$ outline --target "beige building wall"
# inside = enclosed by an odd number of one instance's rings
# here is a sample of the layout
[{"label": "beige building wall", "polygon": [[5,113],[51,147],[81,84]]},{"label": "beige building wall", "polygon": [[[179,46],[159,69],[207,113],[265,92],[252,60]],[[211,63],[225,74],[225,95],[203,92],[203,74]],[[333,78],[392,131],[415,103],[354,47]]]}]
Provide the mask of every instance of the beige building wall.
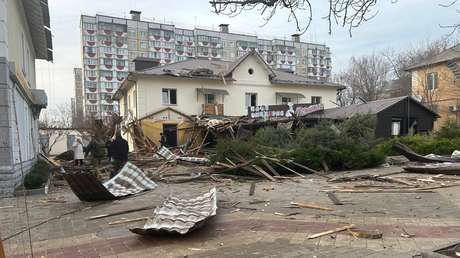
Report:
[{"label": "beige building wall", "polygon": [[16,69],[21,69],[31,88],[36,88],[35,69],[35,53],[28,25],[24,15],[24,8],[21,1],[17,0],[8,0],[7,3],[7,17],[8,51],[8,55],[7,60],[16,62]]},{"label": "beige building wall", "polygon": [[[337,88],[329,86],[278,85],[270,83],[267,70],[258,62],[256,57],[249,57],[233,71],[233,77],[236,81],[210,80],[202,80],[181,78],[177,78],[170,76],[138,76],[137,84],[137,91],[138,111],[131,100],[129,108],[139,118],[163,108],[170,107],[189,115],[198,115],[202,113],[202,106],[205,102],[203,94],[198,94],[196,88],[202,88],[219,89],[228,91],[229,95],[216,96],[216,102],[224,104],[224,114],[228,116],[241,116],[247,114],[246,100],[245,93],[257,93],[257,105],[266,105],[281,104],[280,96],[277,98],[276,92],[281,92],[298,93],[303,94],[306,98],[299,98],[297,103],[311,103],[311,96],[320,96],[325,108],[331,108],[337,106],[331,102],[336,102],[336,96]],[[162,104],[162,88],[177,89],[177,105],[168,105]],[[127,94],[128,98],[133,95],[136,85],[129,89]],[[120,108],[123,115],[125,107],[122,99],[121,101]],[[247,72],[250,67],[254,70],[252,76]]]},{"label": "beige building wall", "polygon": [[[432,107],[434,111],[438,113],[440,116],[435,123],[434,128],[435,130],[440,128],[448,121],[460,122],[459,112],[453,112],[448,109],[453,107],[457,108],[460,107],[460,81],[455,79],[453,72],[446,66],[446,63],[442,63],[426,67],[418,68],[412,72],[412,95],[422,100],[423,103],[429,107]],[[427,80],[426,78],[428,74],[435,72],[438,74],[437,88],[433,90],[427,90]],[[460,62],[456,63],[460,65]]]}]

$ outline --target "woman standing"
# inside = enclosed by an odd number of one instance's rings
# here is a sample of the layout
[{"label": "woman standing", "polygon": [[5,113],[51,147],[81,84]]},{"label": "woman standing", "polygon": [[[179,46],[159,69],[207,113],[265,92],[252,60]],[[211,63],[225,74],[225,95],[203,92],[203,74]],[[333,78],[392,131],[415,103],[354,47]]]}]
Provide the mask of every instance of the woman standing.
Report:
[{"label": "woman standing", "polygon": [[73,143],[74,153],[74,158],[75,166],[79,166],[83,165],[84,153],[83,148],[83,144],[81,138],[77,138],[74,144]]}]

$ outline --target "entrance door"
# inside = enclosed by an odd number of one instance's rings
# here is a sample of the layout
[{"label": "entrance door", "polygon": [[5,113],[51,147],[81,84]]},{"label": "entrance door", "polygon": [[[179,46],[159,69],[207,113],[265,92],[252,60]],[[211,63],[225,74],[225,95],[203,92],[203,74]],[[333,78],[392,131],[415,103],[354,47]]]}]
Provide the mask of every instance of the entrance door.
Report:
[{"label": "entrance door", "polygon": [[168,147],[172,147],[177,146],[177,125],[175,124],[163,124],[163,134],[165,138],[165,146]]}]

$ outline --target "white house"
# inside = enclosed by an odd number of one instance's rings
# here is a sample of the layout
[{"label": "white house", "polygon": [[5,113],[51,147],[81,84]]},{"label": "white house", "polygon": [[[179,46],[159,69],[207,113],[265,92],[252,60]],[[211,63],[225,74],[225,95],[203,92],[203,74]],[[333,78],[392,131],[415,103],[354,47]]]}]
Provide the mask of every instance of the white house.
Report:
[{"label": "white house", "polygon": [[[114,95],[120,104],[120,112],[122,116],[132,115],[136,119],[142,119],[169,107],[187,116],[191,116],[204,114],[226,116],[242,116],[248,114],[248,107],[253,106],[295,103],[304,103],[323,104],[325,108],[335,107],[337,92],[343,86],[330,82],[311,80],[304,76],[273,69],[267,65],[257,52],[253,51],[233,62],[203,59],[192,59],[163,66],[131,72]],[[165,115],[168,127],[180,122]],[[160,119],[156,114],[156,119]]]},{"label": "white house", "polygon": [[46,107],[47,101],[45,91],[37,89],[35,74],[35,59],[43,59],[52,62],[52,43],[49,19],[49,10],[47,0],[0,0],[0,196],[11,194],[22,181],[22,176],[28,173],[36,158],[39,151],[38,128],[38,120],[41,109]]}]

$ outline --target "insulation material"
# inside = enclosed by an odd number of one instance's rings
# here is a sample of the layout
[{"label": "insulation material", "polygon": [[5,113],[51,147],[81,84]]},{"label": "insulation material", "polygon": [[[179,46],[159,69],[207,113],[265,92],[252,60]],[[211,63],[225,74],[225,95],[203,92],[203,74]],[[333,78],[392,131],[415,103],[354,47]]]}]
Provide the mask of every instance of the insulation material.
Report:
[{"label": "insulation material", "polygon": [[209,192],[191,199],[183,199],[175,197],[168,197],[159,207],[155,208],[152,218],[147,221],[143,228],[137,228],[129,229],[134,233],[143,235],[159,233],[174,233],[185,234],[193,230],[202,226],[207,220],[216,215],[217,207],[216,188],[212,188]]},{"label": "insulation material", "polygon": [[141,170],[131,163],[127,162],[117,175],[103,184],[93,175],[88,173],[65,173],[64,170],[63,176],[77,197],[82,201],[92,201],[111,200],[148,190],[154,189],[157,185],[144,174],[142,170]]}]

